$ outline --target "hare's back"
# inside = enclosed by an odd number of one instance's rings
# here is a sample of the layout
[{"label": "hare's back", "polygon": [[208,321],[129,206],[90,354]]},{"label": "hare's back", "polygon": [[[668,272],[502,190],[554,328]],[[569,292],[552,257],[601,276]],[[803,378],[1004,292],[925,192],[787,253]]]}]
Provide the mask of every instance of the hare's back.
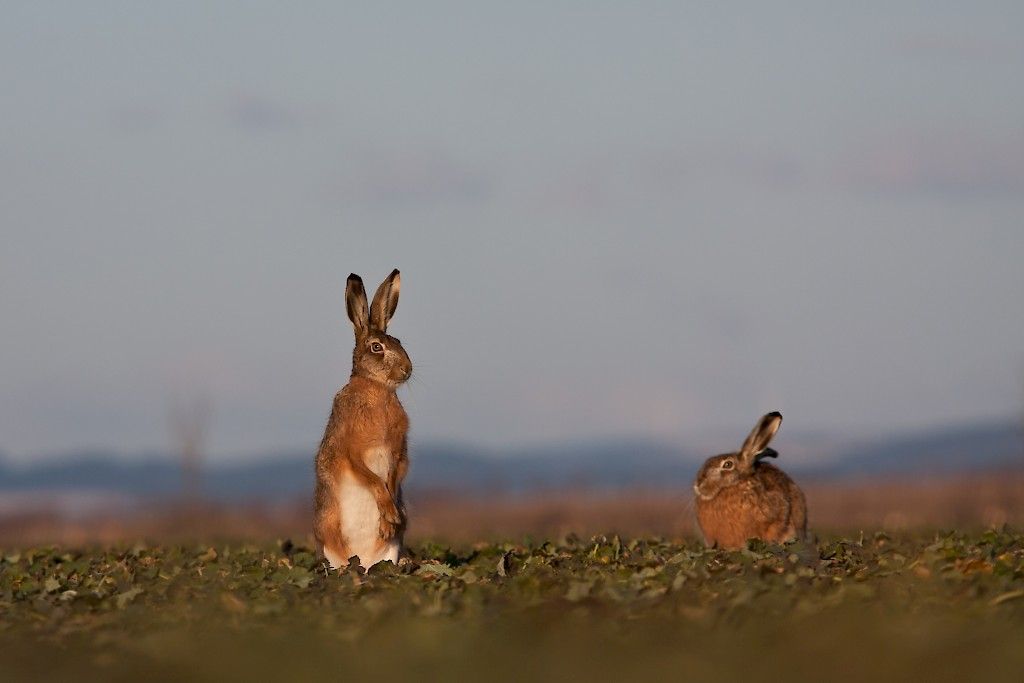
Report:
[{"label": "hare's back", "polygon": [[768,462],[760,461],[755,466],[754,476],[765,490],[787,493],[796,487],[795,483],[787,474],[777,467]]},{"label": "hare's back", "polygon": [[805,497],[799,486],[782,470],[769,463],[759,461],[755,476],[761,484],[766,495],[787,509],[789,526],[795,534],[802,536],[806,530],[807,520],[807,509]]}]

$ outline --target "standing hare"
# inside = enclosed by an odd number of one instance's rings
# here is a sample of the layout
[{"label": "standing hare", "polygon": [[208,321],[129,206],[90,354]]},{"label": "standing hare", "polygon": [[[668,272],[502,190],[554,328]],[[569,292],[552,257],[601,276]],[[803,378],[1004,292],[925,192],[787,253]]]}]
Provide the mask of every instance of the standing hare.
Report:
[{"label": "standing hare", "polygon": [[730,549],[743,548],[750,537],[772,542],[783,542],[806,537],[807,509],[803,492],[783,471],[762,460],[768,457],[775,458],[779,453],[767,447],[782,422],[782,415],[775,411],[764,416],[749,435],[739,451],[709,458],[701,468],[694,483],[697,520],[707,545]]},{"label": "standing hare", "polygon": [[348,277],[346,291],[347,314],[354,327],[355,343],[350,382],[335,395],[332,411],[315,462],[316,472],[314,534],[318,552],[335,568],[344,566],[352,556],[356,556],[365,569],[385,559],[398,563],[406,521],[400,487],[408,468],[407,447],[408,417],[397,397],[396,388],[411,376],[412,364],[398,339],[385,333],[397,306],[400,288],[400,275],[397,268],[381,283],[369,307],[361,278],[353,273]]}]

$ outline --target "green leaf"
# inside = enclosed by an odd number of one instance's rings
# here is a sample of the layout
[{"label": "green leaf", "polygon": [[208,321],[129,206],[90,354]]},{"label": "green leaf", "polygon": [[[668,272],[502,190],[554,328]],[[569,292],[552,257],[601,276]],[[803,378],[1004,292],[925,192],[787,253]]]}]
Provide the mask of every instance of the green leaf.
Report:
[{"label": "green leaf", "polygon": [[572,581],[570,584],[565,596],[570,601],[575,602],[588,598],[594,585],[594,581]]},{"label": "green leaf", "polygon": [[116,596],[115,601],[118,609],[124,609],[139,595],[144,592],[141,588],[135,587],[132,589],[122,592]]},{"label": "green leaf", "polygon": [[449,565],[441,563],[423,563],[414,573],[417,575],[427,577],[453,576],[453,569]]},{"label": "green leaf", "polygon": [[215,548],[209,547],[204,553],[198,555],[196,559],[202,562],[207,563],[215,561],[218,557],[218,554]]},{"label": "green leaf", "polygon": [[996,606],[1016,599],[1024,598],[1024,588],[1003,593],[989,602],[989,606]]},{"label": "green leaf", "polygon": [[288,582],[302,589],[304,589],[308,587],[315,577],[310,571],[302,567],[294,567],[290,570]]},{"label": "green leaf", "polygon": [[507,551],[502,554],[497,563],[496,570],[499,577],[507,577],[511,567],[511,563],[512,551]]}]

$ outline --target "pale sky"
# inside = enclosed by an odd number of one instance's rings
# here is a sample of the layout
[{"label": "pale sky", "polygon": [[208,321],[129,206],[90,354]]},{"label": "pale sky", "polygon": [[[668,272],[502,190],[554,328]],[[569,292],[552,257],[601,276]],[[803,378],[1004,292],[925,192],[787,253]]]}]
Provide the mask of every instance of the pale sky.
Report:
[{"label": "pale sky", "polygon": [[76,449],[165,450],[169,404],[202,396],[213,406],[209,447],[214,457],[316,446],[334,393],[348,378],[352,337],[343,302],[344,279],[354,270],[373,288],[395,266],[403,271],[402,297],[392,327],[412,356],[420,380],[402,391],[417,439],[441,438],[496,447],[635,434],[684,441],[750,426],[765,410],[782,409],[790,431],[868,435],[1024,413],[1024,5],[1017,3],[828,4],[620,3],[420,3],[369,8],[337,3],[213,3],[7,2],[0,32],[0,451],[19,459]]}]

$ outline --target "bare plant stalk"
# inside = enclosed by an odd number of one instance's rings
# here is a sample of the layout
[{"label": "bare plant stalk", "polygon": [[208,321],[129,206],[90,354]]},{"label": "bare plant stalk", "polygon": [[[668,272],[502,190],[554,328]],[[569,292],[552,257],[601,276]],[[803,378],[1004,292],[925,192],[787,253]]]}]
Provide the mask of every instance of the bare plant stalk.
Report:
[{"label": "bare plant stalk", "polygon": [[194,398],[189,401],[172,401],[169,413],[169,428],[180,459],[182,475],[182,497],[184,502],[191,507],[196,507],[202,498],[202,464],[205,442],[212,413],[209,402],[201,398]]}]

